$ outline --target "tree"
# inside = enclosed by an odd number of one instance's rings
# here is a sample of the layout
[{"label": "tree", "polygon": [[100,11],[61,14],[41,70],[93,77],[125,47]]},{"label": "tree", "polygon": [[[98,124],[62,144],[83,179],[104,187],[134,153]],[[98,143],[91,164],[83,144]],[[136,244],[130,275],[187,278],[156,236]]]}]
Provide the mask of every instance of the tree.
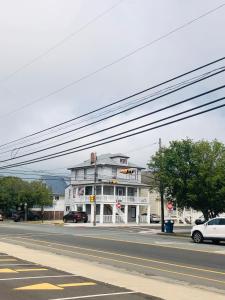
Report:
[{"label": "tree", "polygon": [[16,209],[20,206],[23,210],[26,202],[28,208],[32,208],[35,204],[42,207],[45,205],[51,205],[51,199],[50,195],[51,193],[47,187],[42,183],[38,181],[28,182],[17,177],[4,177],[0,179],[0,208],[3,212],[7,213],[11,210]]},{"label": "tree", "polygon": [[220,213],[225,212],[225,145],[215,140],[213,142],[203,141],[194,142],[189,139],[179,141],[171,141],[168,148],[163,148],[154,155],[148,165],[153,172],[156,180],[155,185],[156,187],[159,180],[163,181],[165,196],[167,198],[175,200],[179,208],[192,208],[196,210],[201,211],[206,219],[214,217]]}]

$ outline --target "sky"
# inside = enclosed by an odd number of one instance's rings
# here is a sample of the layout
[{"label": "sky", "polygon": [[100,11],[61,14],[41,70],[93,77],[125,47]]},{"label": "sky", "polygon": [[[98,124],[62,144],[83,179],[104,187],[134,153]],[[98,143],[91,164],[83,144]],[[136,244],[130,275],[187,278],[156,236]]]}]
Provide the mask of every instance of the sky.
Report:
[{"label": "sky", "polygon": [[[206,0],[157,0],[41,0],[37,1],[31,0],[0,0],[0,44],[1,48],[0,65],[0,145],[4,144],[80,115],[147,88],[170,78],[224,56],[225,48],[224,30],[225,26],[225,6],[172,34],[127,57],[95,74],[92,73],[143,46],[161,37],[176,28],[225,3],[225,1],[217,0],[212,1]],[[189,138],[196,140],[203,139],[210,140],[217,139],[225,144],[225,108],[213,112],[120,141],[55,159],[19,167],[24,170],[46,170],[58,174],[88,158],[91,151],[96,151],[98,155],[105,153],[115,153],[119,152],[129,155],[132,161],[144,167],[150,158],[158,148],[159,137],[166,147],[171,140]],[[1,158],[6,159],[61,142],[128,120],[161,107],[186,98],[224,83],[225,75],[221,74],[215,77],[166,97],[77,132],[70,133],[67,137],[63,137],[40,144],[26,150],[13,150],[17,144],[0,149]],[[109,132],[113,134],[165,117],[169,112],[163,112]],[[213,100],[217,96],[223,97],[223,89],[213,95],[169,110],[170,114],[202,104],[206,100]],[[63,147],[55,148],[50,151],[59,151],[68,147],[73,147],[92,140],[94,138],[86,138],[82,141],[71,143]],[[108,136],[106,132],[95,136],[96,139]],[[73,128],[79,123],[73,122],[68,128]],[[92,119],[86,118],[83,124],[87,124]],[[54,134],[62,132],[56,129]],[[28,139],[19,145],[25,145]],[[137,101],[140,96],[131,100]],[[222,67],[222,63],[214,67]]]}]

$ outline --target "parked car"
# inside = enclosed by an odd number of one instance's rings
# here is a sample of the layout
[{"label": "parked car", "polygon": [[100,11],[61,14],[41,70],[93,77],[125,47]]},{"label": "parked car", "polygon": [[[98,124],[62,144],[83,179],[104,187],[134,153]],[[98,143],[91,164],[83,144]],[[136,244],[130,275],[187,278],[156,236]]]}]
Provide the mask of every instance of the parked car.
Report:
[{"label": "parked car", "polygon": [[1,212],[0,215],[0,221],[3,221],[3,216]]},{"label": "parked car", "polygon": [[[16,221],[14,222],[24,221],[25,219],[25,212],[23,211],[18,211],[20,212],[16,212],[12,214],[12,220]],[[41,219],[39,215],[37,214],[32,213],[34,212],[28,211],[27,216],[27,220],[30,221],[37,221]]]},{"label": "parked car", "polygon": [[150,222],[153,223],[160,223],[161,219],[159,215],[155,214],[150,214]]},{"label": "parked car", "polygon": [[217,244],[221,241],[225,241],[225,217],[217,217],[208,221],[203,224],[196,225],[192,228],[191,232],[191,236],[194,242],[196,243],[200,243],[204,241],[205,240],[212,240],[212,242]]},{"label": "parked car", "polygon": [[88,220],[88,216],[86,212],[70,211],[69,213],[63,216],[63,220],[65,223],[69,221],[76,223],[78,222],[82,222],[86,223]]}]

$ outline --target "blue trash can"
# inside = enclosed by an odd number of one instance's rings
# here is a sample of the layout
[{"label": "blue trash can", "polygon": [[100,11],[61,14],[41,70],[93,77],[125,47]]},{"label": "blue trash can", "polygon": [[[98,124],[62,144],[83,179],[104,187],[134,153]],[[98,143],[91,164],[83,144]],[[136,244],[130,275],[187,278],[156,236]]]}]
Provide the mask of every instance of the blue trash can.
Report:
[{"label": "blue trash can", "polygon": [[165,232],[168,233],[173,233],[173,229],[174,223],[172,220],[166,220],[165,223]]}]

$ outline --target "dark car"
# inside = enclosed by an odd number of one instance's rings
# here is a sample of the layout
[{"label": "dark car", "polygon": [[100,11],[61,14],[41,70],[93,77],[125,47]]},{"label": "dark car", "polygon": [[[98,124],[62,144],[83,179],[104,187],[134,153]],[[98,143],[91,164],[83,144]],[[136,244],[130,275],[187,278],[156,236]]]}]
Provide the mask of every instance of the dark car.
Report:
[{"label": "dark car", "polygon": [[65,223],[69,221],[76,223],[78,222],[82,222],[86,223],[88,220],[88,216],[86,212],[71,211],[71,212],[67,213],[69,214],[64,215],[63,220]]},{"label": "dark car", "polygon": [[[24,221],[25,219],[25,212],[23,211],[18,211],[20,212],[16,212],[12,214],[12,220],[16,221],[14,222]],[[36,221],[40,220],[40,216],[30,211],[28,211],[27,216],[27,220],[30,221]]]}]

